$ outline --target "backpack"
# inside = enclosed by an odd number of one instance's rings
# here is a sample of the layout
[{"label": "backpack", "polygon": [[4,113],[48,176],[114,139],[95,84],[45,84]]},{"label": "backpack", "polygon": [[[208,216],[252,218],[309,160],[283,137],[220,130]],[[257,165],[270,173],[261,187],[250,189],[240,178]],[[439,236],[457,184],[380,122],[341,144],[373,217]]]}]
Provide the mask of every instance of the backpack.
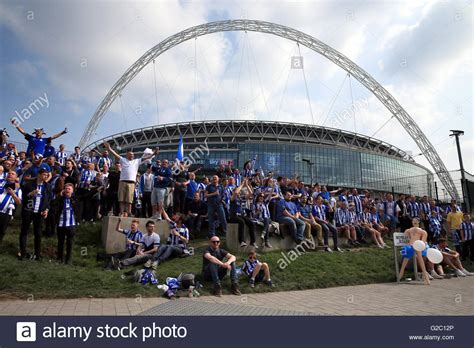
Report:
[{"label": "backpack", "polygon": [[195,286],[195,275],[192,273],[182,273],[178,278],[178,279],[180,283],[180,288],[183,289],[189,289],[190,286]]}]

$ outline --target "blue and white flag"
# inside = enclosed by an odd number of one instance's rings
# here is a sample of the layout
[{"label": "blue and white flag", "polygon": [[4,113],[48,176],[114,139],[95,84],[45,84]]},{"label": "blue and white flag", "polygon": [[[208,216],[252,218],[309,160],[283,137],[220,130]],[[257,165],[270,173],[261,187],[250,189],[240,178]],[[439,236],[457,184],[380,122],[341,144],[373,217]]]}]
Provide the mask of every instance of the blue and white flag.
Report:
[{"label": "blue and white flag", "polygon": [[182,161],[184,157],[184,152],[182,136],[180,136],[180,139],[176,156],[176,160],[178,161]]}]

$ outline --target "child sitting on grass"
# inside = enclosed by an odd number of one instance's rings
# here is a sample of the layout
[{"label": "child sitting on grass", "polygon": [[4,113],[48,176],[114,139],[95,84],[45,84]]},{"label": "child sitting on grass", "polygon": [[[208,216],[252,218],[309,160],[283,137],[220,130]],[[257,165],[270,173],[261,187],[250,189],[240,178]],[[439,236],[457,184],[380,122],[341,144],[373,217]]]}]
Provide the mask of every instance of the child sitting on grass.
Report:
[{"label": "child sitting on grass", "polygon": [[249,278],[249,284],[251,288],[255,288],[255,282],[263,281],[266,285],[271,287],[275,287],[271,280],[269,267],[267,263],[262,263],[257,259],[257,255],[255,251],[250,251],[248,258],[245,262],[241,270],[246,273]]}]

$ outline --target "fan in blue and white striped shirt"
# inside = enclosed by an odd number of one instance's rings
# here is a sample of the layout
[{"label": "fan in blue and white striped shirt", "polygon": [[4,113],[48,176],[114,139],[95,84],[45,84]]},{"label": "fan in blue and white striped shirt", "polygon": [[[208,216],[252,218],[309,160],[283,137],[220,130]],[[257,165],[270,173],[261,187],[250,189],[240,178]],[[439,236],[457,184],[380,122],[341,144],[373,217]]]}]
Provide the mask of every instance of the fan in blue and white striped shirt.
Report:
[{"label": "fan in blue and white striped shirt", "polygon": [[70,197],[65,197],[63,200],[63,205],[60,216],[58,226],[61,227],[71,227],[76,226],[76,221],[72,204],[72,201]]},{"label": "fan in blue and white striped shirt", "polygon": [[[469,242],[474,240],[474,223],[472,222],[469,214],[465,214],[464,217],[464,222],[462,222],[461,227],[461,233],[462,241],[465,242]],[[471,260],[473,260],[474,259],[474,255],[471,255]],[[472,251],[474,248],[471,248],[471,253]]]},{"label": "fan in blue and white striped shirt", "polygon": [[89,189],[90,184],[95,180],[95,177],[97,173],[94,169],[94,165],[93,163],[89,163],[87,168],[86,168],[82,170],[78,186],[78,188],[85,189]]},{"label": "fan in blue and white striped shirt", "polygon": [[414,196],[410,196],[410,200],[407,204],[407,210],[409,215],[411,219],[418,218],[420,218],[420,207],[418,203],[418,202],[415,201],[415,197]]},{"label": "fan in blue and white striped shirt", "polygon": [[352,191],[352,196],[351,194],[348,198],[349,202],[350,202],[354,203],[355,209],[356,214],[358,215],[362,214],[363,210],[363,206],[362,199],[366,196],[362,195],[359,195],[357,189],[354,188]]},{"label": "fan in blue and white striped shirt", "polygon": [[177,246],[183,249],[187,249],[187,243],[189,240],[189,232],[188,228],[184,225],[179,223],[173,228],[168,237],[167,243],[165,244],[170,245]]},{"label": "fan in blue and white striped shirt", "polygon": [[64,166],[65,164],[65,162],[68,157],[67,153],[64,151],[65,147],[65,145],[64,144],[60,144],[58,153],[57,151],[55,155],[55,156],[58,162],[61,166]]},{"label": "fan in blue and white striped shirt", "polygon": [[436,240],[440,237],[442,228],[441,223],[438,217],[438,212],[437,214],[436,210],[432,210],[429,216],[429,230],[435,240]]},{"label": "fan in blue and white striped shirt", "polygon": [[207,198],[205,197],[205,193],[208,183],[209,185],[209,181],[208,177],[204,177],[202,182],[198,183],[197,189],[200,193],[201,201],[207,201]]}]

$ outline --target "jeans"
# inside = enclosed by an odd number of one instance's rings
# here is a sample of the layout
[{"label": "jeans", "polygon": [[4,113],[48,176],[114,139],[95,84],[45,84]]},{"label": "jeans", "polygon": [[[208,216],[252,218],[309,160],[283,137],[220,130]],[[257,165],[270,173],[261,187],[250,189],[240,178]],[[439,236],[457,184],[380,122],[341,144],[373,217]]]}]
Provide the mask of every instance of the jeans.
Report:
[{"label": "jeans", "polygon": [[136,255],[133,257],[126,259],[125,259],[122,261],[121,262],[123,266],[127,266],[141,264],[145,263],[149,260],[153,259],[154,255],[150,254],[143,254],[141,255]]},{"label": "jeans", "polygon": [[389,227],[392,232],[396,227],[399,222],[398,218],[396,216],[392,215],[386,215],[387,220],[390,220],[390,224]]},{"label": "jeans", "polygon": [[35,213],[26,211],[22,211],[22,218],[20,236],[20,252],[22,257],[26,257],[27,236],[31,223],[33,223],[34,239],[34,243],[35,255],[40,258],[41,254],[41,225],[43,218],[40,213]]},{"label": "jeans", "polygon": [[285,216],[283,216],[278,219],[278,222],[281,224],[287,225],[294,240],[298,243],[302,242],[304,238],[304,233],[306,225],[305,222],[299,219],[293,219],[289,217]]},{"label": "jeans", "polygon": [[178,189],[176,187],[173,193],[174,199],[174,213],[185,213],[185,202],[186,190]]},{"label": "jeans", "polygon": [[231,215],[229,221],[229,222],[238,224],[238,233],[239,243],[241,243],[245,241],[244,235],[244,231],[245,225],[247,225],[249,230],[250,240],[251,244],[255,243],[256,238],[255,235],[255,223],[250,219],[246,217],[237,215]]},{"label": "jeans", "polygon": [[64,244],[66,240],[66,253],[65,262],[68,263],[71,261],[72,253],[72,247],[74,239],[75,233],[75,227],[57,227],[58,245],[58,260],[63,263],[64,259]]},{"label": "jeans", "polygon": [[469,256],[470,261],[473,262],[474,262],[474,240],[463,241],[462,245],[461,250],[462,248],[461,259],[462,261],[466,260]]},{"label": "jeans", "polygon": [[[203,279],[206,281],[212,280],[215,285],[220,285],[220,281],[224,278],[227,273],[227,269],[212,263],[209,263],[203,270]],[[234,261],[231,265],[230,277],[232,283],[237,283],[238,281],[235,264]]]},{"label": "jeans", "polygon": [[268,241],[269,234],[268,229],[269,231],[269,226],[271,221],[270,218],[263,218],[263,221],[260,223],[263,223],[263,228],[262,233],[264,236],[264,240],[267,241]]},{"label": "jeans", "polygon": [[185,221],[186,222],[186,226],[189,226],[191,232],[196,235],[197,233],[198,235],[201,231],[201,227],[204,220],[204,218],[203,217],[198,215],[199,216],[188,216]]},{"label": "jeans", "polygon": [[151,195],[151,191],[144,191],[142,194],[142,200],[141,198],[142,206],[142,217],[146,218],[148,217],[152,217],[152,212]]},{"label": "jeans", "polygon": [[156,259],[160,264],[164,261],[173,257],[177,257],[183,254],[183,250],[181,247],[170,245],[164,245],[159,248],[159,249],[157,253],[155,254],[154,259]]},{"label": "jeans", "polygon": [[360,240],[364,240],[365,236],[365,233],[364,228],[358,225],[354,225],[354,227],[356,231],[357,240],[360,241]]},{"label": "jeans", "polygon": [[325,224],[321,224],[323,230],[324,246],[326,247],[328,246],[329,232],[333,233],[332,234],[334,246],[334,248],[337,248],[338,246],[338,241],[337,230],[335,226],[329,223]]},{"label": "jeans", "polygon": [[215,218],[216,213],[218,217],[218,219],[224,231],[225,234],[227,230],[227,222],[225,218],[224,208],[223,208],[222,204],[217,204],[219,205],[209,205],[208,208],[209,234],[208,232],[209,237],[211,237],[215,235],[215,224],[214,226]]}]

